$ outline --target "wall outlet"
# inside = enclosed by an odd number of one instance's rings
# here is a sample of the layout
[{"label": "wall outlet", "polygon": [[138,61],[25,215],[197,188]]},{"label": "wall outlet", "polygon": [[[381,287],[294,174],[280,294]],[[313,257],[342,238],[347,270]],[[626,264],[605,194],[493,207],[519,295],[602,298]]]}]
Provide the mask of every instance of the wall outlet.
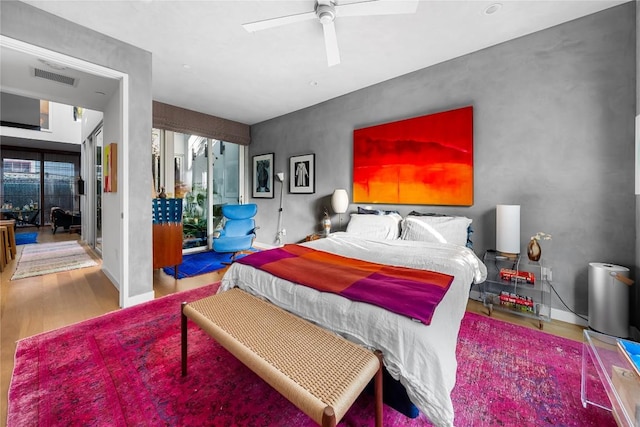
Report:
[{"label": "wall outlet", "polygon": [[286,235],[286,229],[283,228],[281,231],[281,233],[283,236]]},{"label": "wall outlet", "polygon": [[552,281],[552,271],[550,267],[542,267],[541,270],[542,278],[543,280]]}]

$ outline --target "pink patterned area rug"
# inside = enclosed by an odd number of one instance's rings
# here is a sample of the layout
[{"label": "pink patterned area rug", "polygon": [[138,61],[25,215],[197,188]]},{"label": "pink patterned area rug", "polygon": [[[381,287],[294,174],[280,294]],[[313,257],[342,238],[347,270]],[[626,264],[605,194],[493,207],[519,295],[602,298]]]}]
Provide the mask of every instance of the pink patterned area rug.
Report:
[{"label": "pink patterned area rug", "polygon": [[[195,300],[216,292],[217,284],[162,298],[137,306],[22,340],[18,343],[14,371],[9,393],[8,426],[161,426],[311,426],[315,424],[190,322],[189,337],[189,374],[185,378],[180,375],[180,302]],[[467,312],[463,321],[457,350],[459,366],[456,386],[452,394],[457,426],[615,426],[611,413],[594,407],[582,408],[580,397],[581,344]],[[374,404],[371,396],[362,394],[340,424],[357,427],[373,425]],[[422,415],[415,419],[409,419],[385,406],[384,426],[431,426]],[[598,386],[598,378],[590,378],[593,388]]]}]

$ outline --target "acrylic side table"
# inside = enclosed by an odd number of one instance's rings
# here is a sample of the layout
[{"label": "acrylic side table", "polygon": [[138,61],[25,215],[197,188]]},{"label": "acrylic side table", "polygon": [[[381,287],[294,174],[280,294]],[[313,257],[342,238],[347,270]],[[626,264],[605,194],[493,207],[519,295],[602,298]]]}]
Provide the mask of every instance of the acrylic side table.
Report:
[{"label": "acrylic side table", "polygon": [[[581,385],[581,400],[585,409],[590,404],[611,411],[619,426],[640,427],[640,377],[634,372],[630,363],[620,352],[617,346],[617,338],[585,329],[583,333],[583,347]],[[599,402],[590,398],[587,377],[595,371],[606,392],[609,402]]]}]

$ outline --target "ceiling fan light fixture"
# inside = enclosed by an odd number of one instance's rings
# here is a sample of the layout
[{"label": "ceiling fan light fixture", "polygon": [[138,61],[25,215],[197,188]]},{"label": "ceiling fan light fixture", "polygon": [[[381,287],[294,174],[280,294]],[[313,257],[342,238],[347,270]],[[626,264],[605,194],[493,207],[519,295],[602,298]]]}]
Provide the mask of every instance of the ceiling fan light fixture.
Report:
[{"label": "ceiling fan light fixture", "polygon": [[487,15],[491,15],[496,13],[502,8],[502,4],[500,3],[494,3],[484,9],[484,14]]}]

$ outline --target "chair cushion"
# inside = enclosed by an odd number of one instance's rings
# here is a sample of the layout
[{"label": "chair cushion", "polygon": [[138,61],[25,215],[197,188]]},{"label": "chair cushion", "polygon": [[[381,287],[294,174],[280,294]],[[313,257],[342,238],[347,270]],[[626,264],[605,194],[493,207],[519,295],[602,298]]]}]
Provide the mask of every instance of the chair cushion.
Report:
[{"label": "chair cushion", "polygon": [[224,227],[224,236],[226,237],[243,236],[252,235],[255,228],[255,223],[254,219],[240,219],[236,220],[227,220]]},{"label": "chair cushion", "polygon": [[214,251],[219,252],[236,252],[247,249],[251,247],[254,236],[253,234],[250,235],[234,237],[228,237],[216,239],[213,240],[213,247]]},{"label": "chair cushion", "polygon": [[245,204],[243,205],[224,205],[222,208],[222,212],[224,216],[228,219],[234,220],[241,219],[246,219],[251,218],[255,216],[257,212],[257,204]]}]

